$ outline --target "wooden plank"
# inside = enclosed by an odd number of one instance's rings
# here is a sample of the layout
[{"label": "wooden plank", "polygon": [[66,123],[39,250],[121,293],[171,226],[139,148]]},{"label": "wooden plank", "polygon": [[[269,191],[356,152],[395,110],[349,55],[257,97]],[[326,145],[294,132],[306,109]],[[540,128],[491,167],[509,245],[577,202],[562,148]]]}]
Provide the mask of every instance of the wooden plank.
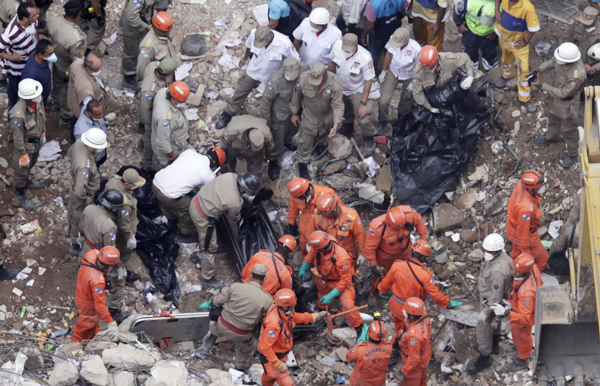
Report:
[{"label": "wooden plank", "polygon": [[202,84],[198,86],[198,90],[193,94],[191,94],[188,98],[186,102],[191,105],[195,106],[199,106],[201,102],[206,86],[206,85]]},{"label": "wooden plank", "polygon": [[229,28],[222,37],[217,45],[217,49],[225,42],[229,40],[231,34],[238,29],[239,29],[245,20],[245,16],[243,15],[238,15]]}]

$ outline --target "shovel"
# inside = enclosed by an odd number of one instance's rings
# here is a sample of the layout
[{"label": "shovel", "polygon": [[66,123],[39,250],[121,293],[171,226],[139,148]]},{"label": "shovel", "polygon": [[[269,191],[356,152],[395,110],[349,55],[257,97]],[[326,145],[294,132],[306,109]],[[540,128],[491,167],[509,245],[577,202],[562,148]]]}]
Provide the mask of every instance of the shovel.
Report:
[{"label": "shovel", "polygon": [[331,334],[333,330],[333,319],[337,317],[345,315],[352,312],[358,311],[364,309],[368,307],[368,305],[365,305],[345,311],[332,315],[329,314],[329,307],[326,308],[327,312],[327,323],[328,333]]}]

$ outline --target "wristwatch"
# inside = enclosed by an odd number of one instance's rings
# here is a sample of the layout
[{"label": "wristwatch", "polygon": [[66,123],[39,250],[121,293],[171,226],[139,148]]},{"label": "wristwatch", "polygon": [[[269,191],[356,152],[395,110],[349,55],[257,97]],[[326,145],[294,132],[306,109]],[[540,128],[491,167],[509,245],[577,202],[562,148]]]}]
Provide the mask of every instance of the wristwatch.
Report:
[{"label": "wristwatch", "polygon": [[367,102],[365,101],[361,101],[360,104],[366,106],[367,106]]}]

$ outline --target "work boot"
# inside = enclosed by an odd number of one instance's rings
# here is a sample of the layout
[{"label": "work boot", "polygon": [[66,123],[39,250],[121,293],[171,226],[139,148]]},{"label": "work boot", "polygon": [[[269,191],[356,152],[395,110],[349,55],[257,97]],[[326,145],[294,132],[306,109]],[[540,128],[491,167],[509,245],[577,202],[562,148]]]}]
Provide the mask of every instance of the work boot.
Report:
[{"label": "work boot", "polygon": [[138,83],[135,75],[124,75],[121,83],[121,87],[131,89],[137,92],[138,91],[140,90],[140,87]]},{"label": "work boot", "polygon": [[132,271],[128,270],[127,269],[126,283],[132,283],[139,280],[140,278],[140,276],[136,273]]},{"label": "work boot", "polygon": [[142,122],[138,123],[137,132],[140,134],[145,134],[145,126]]},{"label": "work boot", "polygon": [[25,210],[29,212],[33,212],[35,210],[35,206],[34,204],[26,195],[23,188],[15,188],[15,198],[19,201],[21,205]]},{"label": "work boot", "polygon": [[371,156],[374,153],[376,145],[375,141],[373,137],[368,137],[364,138],[364,140],[365,145],[364,146],[364,156],[367,157]]},{"label": "work boot", "polygon": [[72,243],[69,249],[69,254],[73,256],[79,256],[82,250],[81,246],[77,243]]},{"label": "work boot", "polygon": [[59,121],[59,126],[61,129],[70,130],[70,121],[62,118],[60,118]]},{"label": "work boot", "polygon": [[521,102],[521,106],[524,107],[525,107],[526,111],[530,113],[535,112],[537,109],[536,105],[532,102],[530,101],[528,102]]},{"label": "work boot", "polygon": [[205,288],[214,289],[221,289],[223,286],[223,284],[218,281],[215,277],[210,278],[212,279],[208,279],[208,280],[203,278],[202,282],[202,286]]},{"label": "work boot", "polygon": [[203,337],[202,344],[202,346],[195,352],[195,356],[201,359],[206,359],[205,355],[209,354],[217,339],[217,336],[212,334],[210,331]]},{"label": "work boot", "polygon": [[232,118],[228,113],[224,112],[223,113],[220,118],[217,122],[215,126],[216,129],[219,130],[223,128],[228,125]]},{"label": "work boot", "polygon": [[393,346],[392,353],[390,359],[389,366],[388,364],[388,369],[392,368],[400,361],[401,357],[400,351],[398,348],[394,347]]},{"label": "work boot", "polygon": [[568,169],[572,167],[577,161],[576,157],[572,157],[567,155],[563,159],[559,161],[559,165],[564,169]]},{"label": "work boot", "polygon": [[353,137],[354,131],[354,124],[353,122],[351,123],[345,123],[340,127],[342,128],[338,129],[337,134],[343,135],[349,138]]},{"label": "work boot", "polygon": [[534,146],[536,148],[541,148],[548,147],[551,143],[555,143],[559,141],[557,140],[548,140],[545,136],[543,137],[539,137],[535,139]]},{"label": "work boot", "polygon": [[127,311],[123,312],[119,309],[109,308],[109,312],[114,320],[119,324],[120,324],[131,315],[131,313]]},{"label": "work boot", "polygon": [[16,269],[12,268],[9,269],[4,267],[3,265],[0,265],[0,281],[5,281],[14,279],[17,276],[18,272]]},{"label": "work boot", "polygon": [[517,358],[513,361],[505,364],[502,371],[508,373],[513,373],[518,371],[527,370],[528,370],[527,360],[518,358]]},{"label": "work boot", "polygon": [[271,160],[269,161],[268,170],[268,176],[271,181],[274,181],[278,179],[280,174],[280,170],[281,168],[278,160]]},{"label": "work boot", "polygon": [[491,361],[492,363],[490,356],[485,356],[480,354],[476,361],[472,363],[470,363],[467,367],[467,372],[470,374],[475,374],[491,366]]},{"label": "work boot", "polygon": [[501,89],[505,88],[507,84],[512,78],[506,79],[502,77],[500,77],[496,83],[496,87],[501,88]]},{"label": "work boot", "polygon": [[45,184],[44,183],[39,181],[35,181],[28,179],[24,188],[25,189],[41,189],[45,188]]},{"label": "work boot", "polygon": [[300,177],[310,181],[311,180],[310,173],[308,167],[306,163],[298,163],[298,172]]},{"label": "work boot", "polygon": [[500,335],[495,335],[493,336],[492,353],[494,355],[499,355],[500,353],[499,343],[500,341]]},{"label": "work boot", "polygon": [[182,234],[181,231],[178,231],[176,239],[177,239],[177,242],[182,243],[196,243],[199,241],[198,238],[198,234],[197,232],[193,232],[189,234]]}]

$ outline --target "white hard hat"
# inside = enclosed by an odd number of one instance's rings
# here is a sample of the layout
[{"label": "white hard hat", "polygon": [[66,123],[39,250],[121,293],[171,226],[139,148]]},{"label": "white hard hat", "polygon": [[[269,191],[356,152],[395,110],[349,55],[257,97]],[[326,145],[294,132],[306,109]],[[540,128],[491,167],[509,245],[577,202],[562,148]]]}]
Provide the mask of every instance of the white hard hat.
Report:
[{"label": "white hard hat", "polygon": [[30,100],[36,98],[42,94],[43,88],[41,83],[33,79],[28,78],[20,81],[18,85],[18,95],[20,99]]},{"label": "white hard hat", "polygon": [[107,136],[104,131],[98,128],[91,128],[85,132],[81,135],[81,139],[84,144],[92,148],[100,150],[107,148],[108,144],[107,140]]},{"label": "white hard hat", "polygon": [[590,57],[595,60],[600,61],[600,43],[596,43],[589,48],[587,52],[587,56]]},{"label": "white hard hat", "polygon": [[325,25],[329,23],[330,19],[330,14],[329,12],[326,8],[320,7],[313,9],[309,16],[309,21],[315,24],[320,25]]},{"label": "white hard hat", "polygon": [[559,61],[566,63],[573,63],[577,61],[581,58],[581,54],[579,48],[573,43],[569,42],[565,42],[558,47],[557,48],[554,53],[555,58]]},{"label": "white hard hat", "polygon": [[495,233],[493,233],[487,236],[483,241],[482,247],[487,251],[492,252],[503,250],[505,246],[504,238],[499,234]]}]

